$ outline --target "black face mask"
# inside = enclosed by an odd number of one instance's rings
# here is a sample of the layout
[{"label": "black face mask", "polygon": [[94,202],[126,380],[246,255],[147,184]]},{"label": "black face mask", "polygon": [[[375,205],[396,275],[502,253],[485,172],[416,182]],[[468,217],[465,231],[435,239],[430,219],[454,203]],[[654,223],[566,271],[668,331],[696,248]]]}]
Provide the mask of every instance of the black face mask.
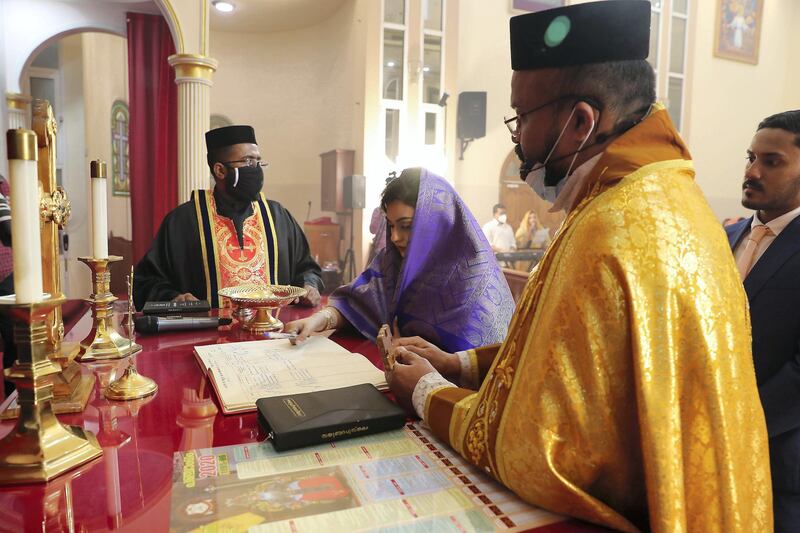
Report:
[{"label": "black face mask", "polygon": [[514,149],[515,153],[520,161],[520,166],[519,173],[521,181],[525,181],[527,176],[535,165],[535,161],[527,160],[524,155],[520,144],[516,143]]},{"label": "black face mask", "polygon": [[235,168],[227,167],[227,173],[225,179],[225,189],[228,194],[237,200],[241,201],[252,202],[257,200],[262,189],[264,180],[262,166],[254,167],[241,167]]}]

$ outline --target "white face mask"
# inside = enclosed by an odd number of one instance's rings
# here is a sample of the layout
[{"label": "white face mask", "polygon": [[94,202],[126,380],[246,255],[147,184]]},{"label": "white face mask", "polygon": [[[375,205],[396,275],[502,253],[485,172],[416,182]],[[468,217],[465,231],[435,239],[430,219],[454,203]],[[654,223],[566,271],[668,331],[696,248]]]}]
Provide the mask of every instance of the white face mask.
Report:
[{"label": "white face mask", "polygon": [[546,170],[546,166],[564,134],[575,111],[574,106],[572,111],[555,142],[543,162],[535,165],[527,175],[525,181],[540,197],[549,202],[553,203],[562,189],[566,182],[566,179],[570,174],[579,154],[588,140],[597,123],[593,120],[589,132],[580,145],[574,156],[564,177],[554,186],[550,186],[545,184]]},{"label": "white face mask", "polygon": [[507,221],[507,215],[505,214],[501,214],[497,219],[500,224],[505,224]]}]

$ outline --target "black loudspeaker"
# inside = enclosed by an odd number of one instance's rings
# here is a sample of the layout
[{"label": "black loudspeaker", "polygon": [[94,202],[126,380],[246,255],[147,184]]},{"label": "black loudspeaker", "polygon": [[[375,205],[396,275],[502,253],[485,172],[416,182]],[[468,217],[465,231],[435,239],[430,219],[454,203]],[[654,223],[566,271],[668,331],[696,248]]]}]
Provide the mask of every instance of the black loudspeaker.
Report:
[{"label": "black loudspeaker", "polygon": [[343,182],[343,207],[346,209],[365,209],[365,176],[359,175],[353,175],[351,176],[345,176]]},{"label": "black loudspeaker", "polygon": [[487,93],[485,92],[461,92],[458,101],[457,128],[457,137],[461,139],[475,139],[484,137],[486,133],[486,117]]}]

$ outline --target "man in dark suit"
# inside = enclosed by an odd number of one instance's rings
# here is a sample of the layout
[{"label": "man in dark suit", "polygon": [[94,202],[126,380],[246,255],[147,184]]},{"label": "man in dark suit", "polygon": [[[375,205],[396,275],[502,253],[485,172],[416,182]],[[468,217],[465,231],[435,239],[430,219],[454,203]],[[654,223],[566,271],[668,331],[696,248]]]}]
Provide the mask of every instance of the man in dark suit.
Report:
[{"label": "man in dark suit", "polygon": [[769,436],[776,532],[800,531],[800,109],[771,116],[761,122],[748,150],[743,185],[742,205],[757,212],[754,216],[725,228],[741,274],[749,301],[752,326],[754,365]]}]

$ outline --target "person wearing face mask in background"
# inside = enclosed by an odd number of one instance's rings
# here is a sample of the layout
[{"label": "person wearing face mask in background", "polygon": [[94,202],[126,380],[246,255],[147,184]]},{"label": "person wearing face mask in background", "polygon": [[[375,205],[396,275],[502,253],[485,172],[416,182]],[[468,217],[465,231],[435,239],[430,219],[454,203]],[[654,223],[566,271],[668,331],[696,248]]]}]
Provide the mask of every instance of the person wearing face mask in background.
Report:
[{"label": "person wearing face mask in background", "polygon": [[493,208],[493,219],[485,224],[482,229],[494,252],[508,252],[516,249],[516,242],[513,229],[507,222],[507,214],[506,207],[502,204],[496,204]]},{"label": "person wearing face mask in background", "polygon": [[513,17],[510,21],[513,117],[506,119],[524,162],[523,176],[567,211],[567,217],[525,286],[503,343],[452,354],[413,339],[395,339],[397,363],[386,379],[398,401],[412,407],[439,439],[533,505],[620,531],[772,532],[772,503],[766,426],[753,368],[746,297],[724,233],[695,180],[691,156],[664,107],[655,102],[655,75],[648,61],[651,3],[643,0],[609,0],[579,4]]},{"label": "person wearing face mask in background", "polygon": [[298,223],[280,203],[265,198],[262,189],[264,181],[263,170],[267,165],[262,159],[252,126],[235,125],[216,129],[206,133],[207,159],[215,184],[213,190],[195,190],[190,199],[166,215],[149,250],[137,265],[135,270],[134,301],[138,310],[148,301],[165,301],[208,300],[213,308],[220,307],[219,289],[244,284],[281,284],[305,287],[309,293],[299,303],[314,306],[319,303],[322,284],[320,267],[311,257],[307,241]]}]

